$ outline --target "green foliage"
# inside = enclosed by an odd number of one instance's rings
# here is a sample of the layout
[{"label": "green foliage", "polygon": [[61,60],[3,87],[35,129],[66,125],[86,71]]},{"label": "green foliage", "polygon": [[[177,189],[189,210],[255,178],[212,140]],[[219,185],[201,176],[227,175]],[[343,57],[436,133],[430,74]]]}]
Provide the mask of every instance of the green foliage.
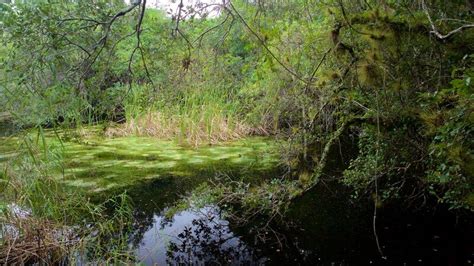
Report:
[{"label": "green foliage", "polygon": [[[469,169],[472,164],[472,87],[470,81],[472,74],[472,32],[465,32],[444,43],[430,37],[428,30],[430,26],[422,9],[417,16],[409,16],[397,3],[390,3],[390,9],[372,9],[359,14],[352,14],[346,11],[343,21],[349,19],[352,23],[350,32],[358,36],[352,44],[359,58],[354,78],[358,85],[349,88],[346,92],[354,103],[363,108],[364,118],[354,129],[359,131],[358,136],[359,153],[344,173],[344,182],[354,187],[358,193],[374,191],[376,180],[379,180],[380,197],[384,199],[401,198],[411,202],[423,202],[428,193],[433,194],[438,201],[446,203],[453,208],[472,208],[469,198],[473,192],[472,173]],[[444,66],[436,78],[429,78],[435,70],[430,70],[424,63]],[[452,3],[447,12],[454,16],[453,10],[464,8],[458,3]],[[441,56],[435,59],[429,55],[437,53]],[[416,61],[409,59],[416,56]]]},{"label": "green foliage", "polygon": [[[95,98],[103,94],[102,89],[109,80],[108,69],[104,67],[113,55],[113,50],[105,42],[104,49],[99,49],[101,36],[107,32],[106,25],[100,23],[109,19],[109,14],[117,12],[125,7],[122,1],[73,2],[69,1],[22,1],[12,5],[2,3],[2,36],[1,41],[4,46],[9,48],[2,55],[2,70],[6,74],[2,79],[2,93],[8,99],[4,107],[5,111],[9,111],[16,114],[18,124],[30,126],[73,120],[78,122],[91,120],[96,121],[102,114],[102,109],[94,110],[98,104]],[[112,43],[118,39],[117,35],[123,28],[123,20],[114,24],[110,32],[109,42]],[[83,14],[88,14],[87,18],[83,18]],[[99,50],[106,50],[99,54]]]},{"label": "green foliage", "polygon": [[[310,187],[322,177],[329,152],[350,135],[358,148],[358,152],[346,156],[348,166],[340,180],[354,188],[358,195],[374,195],[376,180],[379,188],[376,197],[386,200],[400,198],[419,203],[429,196],[454,208],[473,208],[473,179],[472,130],[474,33],[470,27],[440,39],[432,30],[445,34],[461,26],[472,18],[472,7],[464,1],[413,1],[314,1],[234,1],[216,17],[191,16],[179,23],[180,35],[176,31],[177,21],[169,18],[161,11],[146,9],[141,32],[141,49],[137,49],[136,26],[137,10],[119,18],[109,29],[105,22],[127,6],[121,1],[58,1],[21,1],[12,5],[1,4],[2,47],[0,51],[1,64],[0,73],[6,78],[0,82],[1,110],[11,112],[17,124],[28,126],[64,124],[69,125],[112,121],[125,123],[117,128],[127,135],[134,134],[176,138],[196,144],[220,141],[257,133],[274,134],[288,142],[281,156],[298,179],[262,185],[265,190],[242,198],[243,204],[253,211],[259,205],[271,207],[276,203],[256,199],[252,195],[274,198],[279,192],[287,201],[296,195],[291,188]],[[250,188],[235,186],[236,195],[250,194]],[[109,33],[104,46],[98,45],[105,33]]]},{"label": "green foliage", "polygon": [[[454,208],[465,207],[474,208],[468,197],[472,197],[474,182],[474,159],[473,154],[474,140],[474,133],[473,129],[474,121],[474,87],[470,80],[474,77],[474,68],[471,66],[467,68],[457,69],[453,71],[453,75],[460,71],[459,77],[452,80],[449,88],[439,90],[434,93],[428,93],[423,95],[426,99],[426,107],[429,112],[422,112],[421,115],[425,119],[426,135],[432,140],[428,147],[429,155],[429,167],[427,173],[427,178],[431,184],[430,189],[434,193],[444,202],[451,204]],[[466,60],[471,61],[474,57],[471,55]]]}]

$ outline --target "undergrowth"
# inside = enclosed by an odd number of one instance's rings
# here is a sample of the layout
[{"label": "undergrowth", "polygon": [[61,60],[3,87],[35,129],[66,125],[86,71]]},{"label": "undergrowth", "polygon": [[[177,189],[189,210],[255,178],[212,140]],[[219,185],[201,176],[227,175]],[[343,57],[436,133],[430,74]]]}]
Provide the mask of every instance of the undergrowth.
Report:
[{"label": "undergrowth", "polygon": [[20,141],[20,146],[17,154],[1,166],[2,170],[0,188],[2,192],[0,200],[0,264],[25,264],[38,263],[42,264],[77,263],[81,260],[96,261],[100,263],[114,263],[134,260],[128,249],[126,234],[130,227],[132,219],[131,212],[131,202],[125,193],[112,197],[101,203],[93,203],[80,192],[72,191],[61,185],[57,179],[52,177],[51,172],[61,166],[62,149],[61,145],[48,145],[41,128],[36,137],[26,136]]}]

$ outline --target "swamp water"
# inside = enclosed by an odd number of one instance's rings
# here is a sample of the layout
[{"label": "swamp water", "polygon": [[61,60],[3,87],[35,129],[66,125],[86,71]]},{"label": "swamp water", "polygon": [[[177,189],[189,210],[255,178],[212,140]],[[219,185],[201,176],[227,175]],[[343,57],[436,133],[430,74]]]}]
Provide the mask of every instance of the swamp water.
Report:
[{"label": "swamp water", "polygon": [[[205,265],[257,265],[261,264],[278,265],[298,264],[315,265],[378,265],[382,264],[409,265],[472,265],[474,261],[474,237],[472,221],[465,217],[459,218],[443,209],[426,212],[414,212],[387,206],[380,209],[377,222],[377,231],[386,260],[382,259],[376,248],[372,227],[373,202],[353,201],[348,190],[336,183],[322,183],[293,203],[283,225],[273,223],[270,231],[262,232],[254,230],[262,225],[257,222],[240,228],[226,220],[218,206],[207,206],[201,209],[180,211],[170,218],[165,216],[166,209],[174,204],[183,195],[205,181],[218,177],[255,182],[280,176],[281,170],[278,166],[278,151],[276,143],[264,138],[253,138],[216,146],[207,146],[195,149],[181,146],[172,141],[160,141],[150,138],[86,138],[83,142],[65,141],[63,162],[64,186],[85,190],[93,197],[102,198],[126,190],[134,202],[134,221],[130,244],[139,262],[147,265],[182,264]],[[3,136],[0,140],[0,163],[13,156],[16,138]]]}]

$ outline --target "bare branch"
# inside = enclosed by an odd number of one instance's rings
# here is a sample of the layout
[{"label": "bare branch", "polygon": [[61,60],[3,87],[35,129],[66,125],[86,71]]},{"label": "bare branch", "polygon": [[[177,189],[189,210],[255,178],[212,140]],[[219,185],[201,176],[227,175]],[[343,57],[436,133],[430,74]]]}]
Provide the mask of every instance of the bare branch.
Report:
[{"label": "bare branch", "polygon": [[153,81],[150,75],[146,62],[144,52],[144,50],[141,44],[141,39],[142,25],[145,12],[146,8],[146,0],[143,0],[139,19],[136,27],[137,41],[137,45],[135,49],[139,49],[142,61],[147,77],[153,85]]},{"label": "bare branch", "polygon": [[214,26],[209,28],[199,35],[193,42],[194,43],[198,41],[199,41],[199,45],[201,45],[202,40],[205,35],[213,30],[218,28],[224,25],[227,21],[230,16],[228,13],[224,20],[220,23]]},{"label": "bare branch", "polygon": [[459,27],[451,31],[446,34],[443,34],[438,31],[430,15],[427,7],[424,0],[422,0],[422,7],[430,23],[431,29],[430,33],[434,34],[438,39],[443,40],[448,38],[466,29],[473,28],[474,28],[474,24],[466,24]]}]

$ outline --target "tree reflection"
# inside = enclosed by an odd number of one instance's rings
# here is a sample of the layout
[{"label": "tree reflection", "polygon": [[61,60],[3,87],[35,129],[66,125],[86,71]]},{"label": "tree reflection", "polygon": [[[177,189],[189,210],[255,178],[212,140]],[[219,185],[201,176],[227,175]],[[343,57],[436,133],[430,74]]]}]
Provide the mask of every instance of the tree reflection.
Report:
[{"label": "tree reflection", "polygon": [[201,209],[198,213],[198,218],[192,220],[191,225],[184,228],[168,246],[167,257],[167,262],[173,264],[201,264],[210,265],[235,264],[243,264],[247,265],[254,264],[258,261],[253,251],[242,242],[239,237],[235,236],[229,227],[228,222],[220,219],[219,211],[215,208],[208,207]]}]

